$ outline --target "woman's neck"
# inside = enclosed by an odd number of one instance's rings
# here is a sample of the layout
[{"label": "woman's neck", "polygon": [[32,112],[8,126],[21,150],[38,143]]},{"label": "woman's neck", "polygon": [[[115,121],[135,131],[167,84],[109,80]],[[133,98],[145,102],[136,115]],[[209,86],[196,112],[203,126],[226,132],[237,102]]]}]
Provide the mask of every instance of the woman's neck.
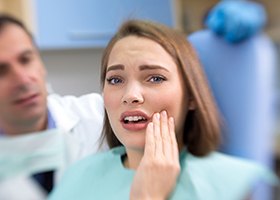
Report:
[{"label": "woman's neck", "polygon": [[136,170],[138,167],[144,154],[144,151],[142,150],[136,149],[138,150],[134,149],[130,149],[126,148],[126,153],[127,155],[125,159],[124,160],[124,166],[127,168]]}]

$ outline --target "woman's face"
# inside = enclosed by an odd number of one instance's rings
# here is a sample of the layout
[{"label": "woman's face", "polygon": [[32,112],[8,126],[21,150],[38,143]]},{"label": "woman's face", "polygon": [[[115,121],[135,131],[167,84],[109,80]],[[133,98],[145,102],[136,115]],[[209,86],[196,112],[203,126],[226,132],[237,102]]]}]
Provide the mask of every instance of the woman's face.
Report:
[{"label": "woman's face", "polygon": [[182,76],[179,72],[178,68],[172,58],[159,44],[152,40],[146,38],[133,36],[128,36],[118,41],[114,46],[109,57],[103,93],[105,106],[112,129],[121,143],[128,149],[143,150],[145,143],[145,132],[148,122],[150,122],[154,113],[166,110],[169,116],[174,117],[177,137],[181,140],[185,118],[188,108],[188,98],[185,85]]}]

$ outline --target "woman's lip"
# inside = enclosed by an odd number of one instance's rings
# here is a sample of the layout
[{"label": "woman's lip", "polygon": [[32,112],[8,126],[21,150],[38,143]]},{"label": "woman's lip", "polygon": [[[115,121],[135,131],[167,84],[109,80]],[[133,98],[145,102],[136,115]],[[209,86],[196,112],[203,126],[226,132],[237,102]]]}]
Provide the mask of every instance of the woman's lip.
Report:
[{"label": "woman's lip", "polygon": [[125,123],[123,122],[121,123],[123,128],[129,131],[140,131],[145,130],[149,122],[147,121],[139,123]]}]

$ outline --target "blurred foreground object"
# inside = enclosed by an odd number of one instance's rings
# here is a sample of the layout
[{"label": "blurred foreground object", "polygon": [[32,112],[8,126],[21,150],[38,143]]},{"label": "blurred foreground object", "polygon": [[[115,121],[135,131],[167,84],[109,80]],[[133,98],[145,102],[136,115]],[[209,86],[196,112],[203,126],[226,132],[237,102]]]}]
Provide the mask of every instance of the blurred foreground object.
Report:
[{"label": "blurred foreground object", "polygon": [[211,9],[206,17],[205,22],[206,27],[222,37],[224,37],[226,41],[233,43],[239,42],[244,40],[261,31],[264,27],[266,23],[267,18],[266,13],[262,5],[251,1],[239,0],[224,0],[219,3],[212,9]]},{"label": "blurred foreground object", "polygon": [[15,137],[0,137],[0,200],[45,200],[47,194],[45,190],[39,186],[37,182],[32,177],[32,175],[40,172],[51,171],[55,171],[55,181],[61,177],[65,168],[79,158],[78,157],[79,147],[75,140],[70,134],[58,129],[53,129],[44,131],[32,133]]}]

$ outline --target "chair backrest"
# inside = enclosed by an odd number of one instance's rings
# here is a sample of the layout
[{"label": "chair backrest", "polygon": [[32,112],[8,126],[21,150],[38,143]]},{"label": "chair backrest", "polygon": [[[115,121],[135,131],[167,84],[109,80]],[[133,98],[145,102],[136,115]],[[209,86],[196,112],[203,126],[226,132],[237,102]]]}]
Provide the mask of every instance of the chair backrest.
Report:
[{"label": "chair backrest", "polygon": [[234,44],[229,43],[213,33],[209,30],[203,30],[191,34],[188,39],[192,44],[196,50],[209,82],[221,113],[225,122],[225,131],[224,144],[221,150],[227,153],[235,155],[254,159],[270,165],[272,159],[273,137],[275,117],[274,98],[275,94],[274,85],[277,61],[276,60],[276,51],[270,39],[265,34],[259,34],[248,39],[240,43]]}]

